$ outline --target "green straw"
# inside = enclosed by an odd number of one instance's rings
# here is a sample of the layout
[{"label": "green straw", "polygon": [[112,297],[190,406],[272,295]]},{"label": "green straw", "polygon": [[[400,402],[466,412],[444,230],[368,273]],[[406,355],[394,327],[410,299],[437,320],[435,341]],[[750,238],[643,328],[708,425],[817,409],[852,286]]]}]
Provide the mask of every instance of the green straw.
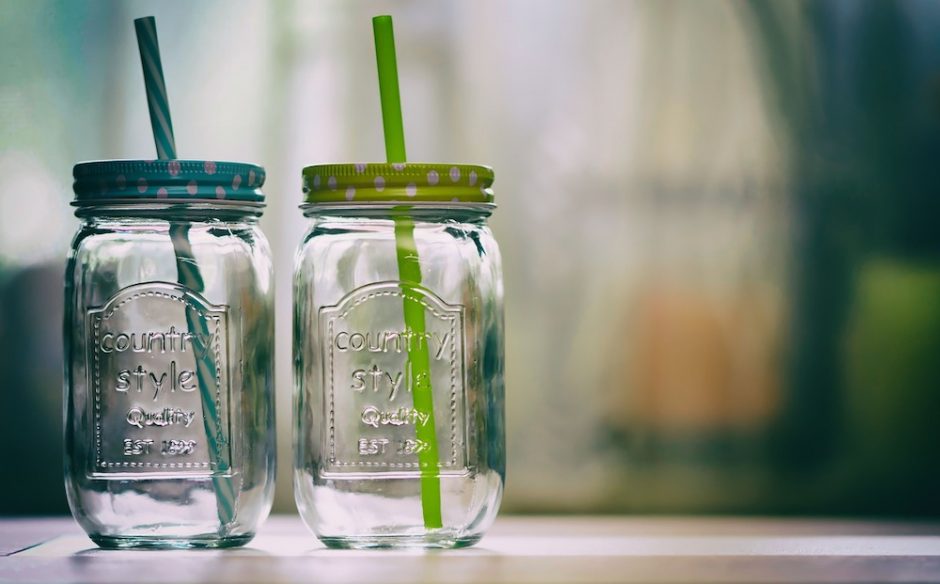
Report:
[{"label": "green straw", "polygon": [[[216,366],[212,361],[210,346],[197,346],[194,354],[197,359],[197,377],[203,412],[203,418],[210,458],[215,464],[212,479],[217,501],[218,514],[221,524],[225,526],[233,522],[235,514],[235,495],[233,482],[230,478],[217,476],[230,470],[230,466],[221,455],[221,448],[227,442],[221,426],[212,388],[215,384]],[[176,149],[157,37],[155,19],[151,16],[134,20],[146,89],[151,125],[159,159],[177,159]],[[188,236],[190,225],[186,222],[171,222],[169,230],[174,249],[179,282],[183,287],[203,294],[205,286],[193,254]],[[206,320],[200,317],[197,311],[187,304],[185,311],[187,323],[195,343],[201,343],[201,339],[212,338]]]},{"label": "green straw", "polygon": [[[438,465],[438,448],[435,427],[429,356],[426,342],[408,343],[408,359],[411,365],[414,409],[427,416],[427,424],[416,426],[416,438],[428,447],[417,454],[421,476],[421,496],[424,525],[427,529],[442,528],[440,483]],[[391,15],[373,17],[374,34],[387,163],[405,163],[406,156],[393,29]],[[417,286],[421,284],[420,261],[414,238],[414,222],[408,215],[395,215],[396,252],[400,281]],[[403,296],[403,316],[406,329],[420,339],[426,339],[425,311],[422,305]]]}]

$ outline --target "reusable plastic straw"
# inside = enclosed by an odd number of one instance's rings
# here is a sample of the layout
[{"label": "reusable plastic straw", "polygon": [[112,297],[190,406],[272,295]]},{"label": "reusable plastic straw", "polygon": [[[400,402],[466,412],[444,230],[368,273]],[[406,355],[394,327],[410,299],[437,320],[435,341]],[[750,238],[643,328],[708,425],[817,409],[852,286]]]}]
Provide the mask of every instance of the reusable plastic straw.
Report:
[{"label": "reusable plastic straw", "polygon": [[[424,525],[429,529],[442,527],[440,483],[438,465],[438,448],[435,427],[429,356],[426,335],[425,311],[422,305],[403,296],[403,312],[405,328],[423,342],[408,343],[408,357],[411,367],[414,409],[427,416],[427,424],[416,426],[416,438],[427,447],[417,453],[421,473],[421,496]],[[402,163],[406,161],[405,146],[392,19],[387,15],[373,17],[373,24],[387,163]],[[396,254],[400,281],[416,285],[421,285],[420,261],[414,238],[414,222],[408,215],[395,213]]]},{"label": "reusable plastic straw", "polygon": [[[234,521],[235,509],[235,499],[234,486],[230,478],[216,475],[226,473],[231,469],[220,453],[226,439],[221,427],[212,388],[215,384],[216,366],[211,360],[210,346],[196,346],[193,354],[196,359],[197,379],[203,412],[203,418],[210,458],[214,462],[213,485],[216,494],[218,513],[222,526]],[[154,17],[143,17],[134,21],[146,89],[152,129],[159,159],[177,159],[176,149],[158,44]],[[175,253],[179,282],[183,287],[200,293],[204,292],[204,282],[194,257],[188,235],[190,227],[188,223],[171,222],[169,230]],[[187,304],[185,310],[187,324],[193,336],[193,343],[202,343],[201,339],[214,338],[214,331],[210,333],[206,320]]]}]

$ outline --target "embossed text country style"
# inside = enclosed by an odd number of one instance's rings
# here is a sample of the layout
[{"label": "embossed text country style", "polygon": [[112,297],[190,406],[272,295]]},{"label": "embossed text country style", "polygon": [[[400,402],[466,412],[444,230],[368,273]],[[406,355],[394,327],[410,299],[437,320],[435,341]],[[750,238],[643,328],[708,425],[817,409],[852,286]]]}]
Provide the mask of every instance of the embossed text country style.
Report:
[{"label": "embossed text country style", "polygon": [[176,393],[178,391],[185,393],[193,392],[198,388],[195,369],[190,368],[186,365],[194,359],[205,359],[212,346],[217,340],[216,333],[202,334],[179,330],[174,325],[165,331],[118,332],[110,330],[101,335],[98,345],[101,353],[129,356],[136,354],[170,354],[174,356],[168,363],[161,366],[152,362],[141,364],[133,364],[116,372],[114,390],[123,393],[134,391],[140,393],[146,389],[152,390],[152,397],[155,402],[162,392]]}]

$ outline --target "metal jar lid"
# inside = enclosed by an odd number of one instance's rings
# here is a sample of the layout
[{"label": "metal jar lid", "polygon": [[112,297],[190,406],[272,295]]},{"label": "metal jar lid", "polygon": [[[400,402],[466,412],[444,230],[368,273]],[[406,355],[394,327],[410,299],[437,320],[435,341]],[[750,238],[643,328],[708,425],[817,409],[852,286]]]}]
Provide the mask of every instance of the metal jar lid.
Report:
[{"label": "metal jar lid", "polygon": [[264,202],[264,195],[260,189],[264,182],[266,173],[263,167],[247,163],[194,160],[108,160],[78,163],[73,168],[75,205],[121,201],[125,202],[161,200],[183,201],[218,200],[258,203]]},{"label": "metal jar lid", "polygon": [[494,195],[491,187],[494,180],[494,170],[488,166],[459,164],[399,163],[348,163],[309,166],[303,169],[304,202],[308,204],[337,203],[410,203],[435,202],[475,203],[493,203]]}]

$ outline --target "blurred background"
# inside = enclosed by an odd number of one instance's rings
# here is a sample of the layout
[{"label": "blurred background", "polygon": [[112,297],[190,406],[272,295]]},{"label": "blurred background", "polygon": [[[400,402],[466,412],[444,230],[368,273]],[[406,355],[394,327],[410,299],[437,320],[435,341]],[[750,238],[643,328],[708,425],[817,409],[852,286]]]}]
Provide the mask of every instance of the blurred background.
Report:
[{"label": "blurred background", "polygon": [[67,513],[61,476],[62,274],[72,232],[71,166],[86,159],[154,157],[132,18],[156,15],[180,157],[256,162],[268,167],[268,205],[262,224],[275,252],[277,276],[277,384],[279,469],[275,512],[292,512],[290,323],[292,255],[306,226],[300,211],[300,167],[314,163],[380,160],[384,158],[370,17],[387,11],[395,19],[409,156],[416,161],[486,163],[495,167],[498,209],[491,223],[504,252],[507,332],[508,483],[504,511],[940,516],[940,4],[934,1],[484,0],[167,2],[0,0],[0,445],[0,515]]}]

